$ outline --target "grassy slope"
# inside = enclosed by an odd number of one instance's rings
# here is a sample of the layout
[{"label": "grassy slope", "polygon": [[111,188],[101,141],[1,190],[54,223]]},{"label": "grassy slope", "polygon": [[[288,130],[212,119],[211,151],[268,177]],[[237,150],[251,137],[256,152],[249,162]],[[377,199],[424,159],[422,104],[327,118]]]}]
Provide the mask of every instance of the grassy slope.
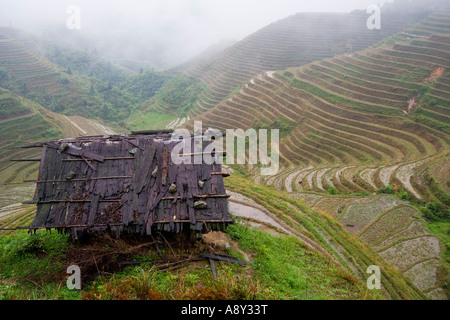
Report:
[{"label": "grassy slope", "polygon": [[124,120],[140,107],[142,103],[152,97],[173,76],[169,74],[158,73],[151,70],[135,75],[116,66],[94,54],[61,46],[37,37],[32,36],[16,29],[0,28],[0,85],[43,106],[52,111],[62,114],[83,116],[107,121],[111,124],[117,124],[126,127]]},{"label": "grassy slope", "polygon": [[[41,231],[32,236],[20,231],[14,235],[0,238],[0,299],[182,299],[294,299],[298,300],[343,299],[375,299],[386,298],[381,292],[368,291],[361,282],[320,254],[307,248],[296,238],[289,236],[274,236],[256,229],[252,229],[236,224],[227,229],[228,236],[239,245],[240,251],[255,256],[246,267],[224,263],[217,263],[218,278],[214,281],[209,266],[194,264],[175,271],[160,272],[147,265],[127,268],[113,275],[106,275],[84,285],[81,292],[70,292],[65,286],[65,269],[68,262],[66,256],[73,248],[67,241],[67,236]],[[237,252],[231,250],[229,253],[239,256]],[[169,248],[161,248],[164,253]],[[149,252],[146,257],[153,254]]]},{"label": "grassy slope", "polygon": [[[41,231],[34,235],[18,232],[13,235],[0,238],[0,297],[4,299],[19,299],[24,298],[43,299],[193,299],[385,299],[390,297],[396,299],[420,299],[425,298],[403,275],[383,262],[368,248],[347,232],[334,220],[310,209],[301,203],[267,187],[256,186],[249,180],[237,174],[227,180],[227,188],[253,198],[296,230],[306,235],[318,243],[343,266],[335,263],[323,254],[311,249],[296,237],[283,235],[271,235],[263,231],[236,224],[229,227],[226,232],[231,242],[236,243],[226,252],[239,258],[252,257],[246,267],[217,262],[218,279],[213,281],[209,265],[191,265],[175,271],[160,272],[147,265],[129,267],[113,275],[104,275],[89,283],[85,283],[82,292],[70,292],[65,287],[67,256],[75,248],[67,242],[67,236]],[[367,266],[375,264],[381,267],[383,291],[372,291],[365,288]],[[150,251],[140,258],[155,257],[156,253]],[[349,266],[348,261],[356,267],[356,272]],[[167,253],[172,249],[164,248],[163,252]]]},{"label": "grassy slope", "polygon": [[379,265],[382,271],[382,284],[390,296],[394,299],[415,299],[424,298],[423,294],[412,285],[399,271],[395,270],[392,266],[386,265],[378,255],[368,247],[342,228],[342,225],[332,218],[319,212],[313,210],[306,206],[300,201],[294,199],[285,194],[279,192],[272,188],[260,185],[254,185],[251,181],[239,176],[235,174],[227,180],[227,189],[238,192],[253,199],[283,220],[296,230],[305,235],[319,244],[338,261],[350,271],[354,272],[361,277],[365,277],[365,273],[369,265]]},{"label": "grassy slope", "polygon": [[171,76],[164,84],[151,98],[144,102],[140,108],[130,115],[126,122],[127,126],[135,130],[146,129],[159,129],[163,128],[176,118],[186,117],[188,111],[194,107],[200,94],[202,87],[198,81],[181,74],[177,74]]},{"label": "grassy slope", "polygon": [[0,227],[11,227],[19,225],[26,225],[33,217],[35,207],[28,205],[18,205],[23,201],[31,199],[34,192],[35,184],[23,183],[23,180],[33,180],[37,178],[39,162],[10,162],[14,159],[38,159],[41,155],[40,148],[24,149],[19,147],[31,142],[46,141],[54,139],[75,137],[83,135],[106,134],[98,125],[100,123],[84,118],[70,118],[54,113],[31,101],[17,95],[8,90],[0,88],[0,112],[2,116],[0,123]]},{"label": "grassy slope", "polygon": [[[257,253],[250,267],[255,276],[249,280],[247,276],[248,269],[219,265],[219,281],[215,283],[204,269],[184,270],[171,275],[139,268],[131,268],[111,278],[102,278],[93,284],[94,289],[86,293],[85,298],[106,299],[119,297],[121,288],[150,285],[142,282],[146,279],[156,279],[156,287],[150,287],[164,298],[193,298],[199,290],[202,294],[218,298],[273,299],[348,299],[379,298],[383,295],[365,291],[363,284],[345,270],[338,267],[323,255],[312,251],[295,238],[286,236],[278,237],[271,236],[261,231],[248,229],[237,225],[228,230],[229,236],[238,242],[240,247],[247,253]],[[65,268],[64,255],[70,247],[65,236],[41,232],[34,236],[28,235],[24,232],[19,232],[7,237],[2,236],[0,259],[1,277],[0,294],[3,299],[23,298],[40,299],[63,298],[81,298],[81,294],[75,294],[65,289],[64,284]],[[36,165],[12,164],[7,160],[14,157],[38,157],[39,153],[34,150],[22,155],[22,149],[10,149],[25,143],[41,139],[45,140],[63,135],[56,120],[49,121],[50,117],[45,113],[41,114],[42,108],[1,88],[0,103],[8,116],[1,125],[2,149],[2,167],[0,171],[3,181],[17,183],[36,172]],[[18,220],[2,220],[2,226],[25,225],[33,218],[34,207],[23,208]],[[130,291],[128,298],[138,298],[141,293]],[[201,292],[201,287],[213,287],[212,292]],[[180,290],[180,286],[189,287],[188,291]],[[21,111],[13,116],[11,110]],[[10,195],[6,200],[9,205],[12,198]],[[53,276],[56,272],[59,276],[56,281]],[[54,134],[41,136],[46,132]]]},{"label": "grassy slope", "polygon": [[[339,269],[323,255],[312,252],[293,237],[274,237],[260,231],[234,226],[228,229],[228,234],[248,253],[257,253],[248,271],[220,264],[218,283],[209,279],[209,270],[185,269],[177,273],[161,273],[145,268],[130,268],[112,277],[102,278],[92,284],[94,288],[83,297],[96,299],[121,298],[125,293],[127,298],[191,298],[199,292],[209,297],[222,297],[251,299],[260,298],[283,298],[306,299],[339,298],[343,299],[382,298],[382,293],[366,292],[364,288],[365,270],[371,264],[382,266],[382,281],[388,295],[395,299],[419,299],[424,297],[403,275],[383,262],[372,250],[342,228],[338,222],[271,188],[255,185],[248,178],[238,174],[228,180],[227,188],[250,197],[274,213],[293,228],[316,242],[346,269]],[[69,249],[64,236],[40,234],[35,239],[20,233],[9,238],[2,238],[0,290],[0,298],[81,298],[81,294],[75,294],[64,289],[65,264],[57,265],[54,261],[64,261],[64,252]],[[59,136],[58,126],[48,118],[30,108],[31,102],[20,98],[10,92],[2,90],[0,95],[4,104],[1,110],[5,122],[0,123],[2,139],[0,146],[1,180],[13,182],[32,175],[37,170],[35,165],[18,164],[12,165],[6,161],[13,147],[26,141]],[[103,99],[102,113],[105,118],[116,103],[129,98],[119,87],[109,87],[105,80],[87,82],[84,74],[66,75],[61,68],[63,77],[58,80],[69,79],[69,85],[75,84],[83,87],[82,97]],[[177,88],[181,84],[184,89],[181,96],[171,96],[168,90],[152,98],[160,104],[151,104],[155,112],[160,107],[165,110],[177,105],[179,101],[188,102],[186,110],[192,107],[198,86],[178,78],[172,84]],[[130,122],[136,129],[148,129],[148,124],[160,127],[181,115],[175,112],[173,116],[150,113],[136,113]],[[439,221],[427,225],[431,232],[437,235],[448,246],[448,222]],[[442,203],[442,187],[447,181],[439,181],[441,187],[429,187],[430,197]],[[306,91],[310,86],[315,90],[312,94],[322,97],[323,93],[306,81],[299,88]],[[342,102],[340,95],[326,92],[322,99],[337,99]],[[46,277],[55,272],[60,274],[61,278],[51,280]],[[33,153],[21,153],[20,157],[34,157]],[[94,84],[93,94],[88,93],[90,83]],[[253,276],[249,281],[246,276],[250,270]],[[63,97],[67,89],[54,96]],[[201,291],[206,287],[213,287],[212,291]],[[12,274],[12,268],[19,270],[19,274]],[[34,209],[28,209],[28,219]],[[448,249],[444,256],[448,264]],[[20,85],[15,83],[16,90],[21,90]],[[58,86],[63,85],[65,81],[60,81]],[[421,123],[424,118],[416,118]],[[334,287],[336,291],[330,291],[330,287]],[[315,133],[316,138],[321,136]]]}]

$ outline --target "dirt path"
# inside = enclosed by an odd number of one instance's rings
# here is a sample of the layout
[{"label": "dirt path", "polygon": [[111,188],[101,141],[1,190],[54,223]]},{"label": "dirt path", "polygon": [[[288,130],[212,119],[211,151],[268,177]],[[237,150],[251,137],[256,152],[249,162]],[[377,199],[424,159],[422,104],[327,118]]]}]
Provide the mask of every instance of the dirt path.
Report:
[{"label": "dirt path", "polygon": [[12,118],[4,119],[5,120],[0,120],[0,123],[5,123],[11,121],[17,120],[18,119],[27,118],[35,115],[37,113],[33,110],[35,109],[30,108],[31,112],[23,115]]},{"label": "dirt path", "polygon": [[247,201],[238,200],[243,199],[241,195],[233,194],[229,201],[229,210],[234,216],[262,223],[275,229],[276,231],[291,235],[294,235],[290,231],[285,228],[279,223],[277,222],[265,212],[264,212],[254,204],[249,205]]},{"label": "dirt path", "polygon": [[64,116],[64,117],[66,120],[67,121],[83,135],[87,135],[87,131],[86,131],[79,126],[67,116]]}]

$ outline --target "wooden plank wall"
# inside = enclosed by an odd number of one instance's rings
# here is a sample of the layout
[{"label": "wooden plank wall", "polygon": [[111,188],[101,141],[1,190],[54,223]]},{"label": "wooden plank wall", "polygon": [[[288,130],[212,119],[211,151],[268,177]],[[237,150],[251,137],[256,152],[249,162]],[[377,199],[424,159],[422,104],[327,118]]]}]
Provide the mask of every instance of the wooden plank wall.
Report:
[{"label": "wooden plank wall", "polygon": [[[150,235],[154,230],[180,233],[184,227],[200,231],[205,228],[205,223],[230,222],[226,192],[221,173],[222,169],[220,164],[174,164],[170,156],[173,148],[178,142],[169,141],[170,134],[154,136],[149,135],[125,137],[117,136],[113,138],[91,137],[47,142],[43,147],[40,169],[35,198],[38,208],[32,227],[69,227],[75,237],[85,231],[102,231],[109,229],[118,234],[123,231]],[[203,147],[207,146],[208,142],[204,142]],[[192,140],[192,154],[194,153]]]}]

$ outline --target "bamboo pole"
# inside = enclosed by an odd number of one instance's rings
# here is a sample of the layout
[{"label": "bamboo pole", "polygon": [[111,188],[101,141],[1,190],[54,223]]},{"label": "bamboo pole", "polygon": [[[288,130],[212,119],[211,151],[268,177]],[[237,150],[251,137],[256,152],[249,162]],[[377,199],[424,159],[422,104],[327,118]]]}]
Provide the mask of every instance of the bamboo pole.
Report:
[{"label": "bamboo pole", "polygon": [[131,176],[111,176],[109,177],[97,177],[80,179],[60,180],[23,180],[24,183],[49,183],[68,182],[72,182],[91,181],[98,180],[117,179],[130,179],[133,177]]},{"label": "bamboo pole", "polygon": [[[58,200],[38,201],[27,201],[21,203],[23,204],[42,204],[61,203],[88,203],[93,201],[91,200],[72,200],[69,199],[65,200]],[[119,202],[122,200],[118,199],[112,199],[106,200],[108,199],[101,199],[103,200],[99,200],[99,202]]]},{"label": "bamboo pole", "polygon": [[213,151],[209,153],[207,152],[191,153],[183,154],[179,154],[177,155],[181,157],[186,156],[190,156],[203,155],[207,155],[212,154],[210,155],[217,154],[222,154],[222,156],[226,156],[226,151]]},{"label": "bamboo pole", "polygon": [[211,175],[222,175],[224,177],[229,177],[230,175],[229,173],[225,172],[212,172]]},{"label": "bamboo pole", "polygon": [[[225,195],[200,195],[192,198],[199,199],[216,198],[228,198],[231,196],[227,194]],[[176,198],[174,197],[165,197],[160,200],[175,200]],[[177,200],[180,199],[180,200],[184,198],[180,197],[177,197]]]},{"label": "bamboo pole", "polygon": [[[122,160],[133,160],[136,158],[134,157],[112,157],[110,158],[104,158],[105,161]],[[82,161],[86,161],[83,159],[62,159],[62,162],[67,162]],[[86,158],[87,161],[95,161],[94,159],[90,159]]]},{"label": "bamboo pole", "polygon": [[131,135],[135,136],[136,135],[149,135],[166,134],[170,134],[174,132],[173,130],[169,129],[163,129],[161,130],[147,130],[135,131],[131,131]]}]

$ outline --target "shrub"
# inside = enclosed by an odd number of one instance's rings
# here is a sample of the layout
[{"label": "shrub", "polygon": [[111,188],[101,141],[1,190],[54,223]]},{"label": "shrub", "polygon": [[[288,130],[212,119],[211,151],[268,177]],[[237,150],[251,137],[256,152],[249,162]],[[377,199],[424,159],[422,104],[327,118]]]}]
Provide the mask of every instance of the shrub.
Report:
[{"label": "shrub", "polygon": [[69,84],[69,79],[65,78],[61,78],[57,81],[61,84],[62,84],[66,85]]},{"label": "shrub", "polygon": [[283,73],[284,76],[290,79],[291,79],[295,76],[294,75],[292,72],[286,71]]},{"label": "shrub", "polygon": [[389,194],[393,194],[395,193],[395,189],[391,186],[390,185],[385,187],[384,187],[378,190],[378,193]]},{"label": "shrub", "polygon": [[336,195],[337,194],[337,190],[336,187],[332,186],[330,186],[327,191],[328,191],[328,193],[332,195]]},{"label": "shrub", "polygon": [[49,136],[50,138],[62,136],[62,132],[59,130],[55,128],[50,128],[45,131],[43,136],[48,138]]},{"label": "shrub", "polygon": [[410,197],[408,193],[407,192],[403,190],[399,190],[399,195],[402,200],[406,201],[410,201]]},{"label": "shrub", "polygon": [[425,218],[431,221],[436,221],[449,220],[450,216],[449,208],[438,202],[430,202],[421,208],[421,211]]}]

